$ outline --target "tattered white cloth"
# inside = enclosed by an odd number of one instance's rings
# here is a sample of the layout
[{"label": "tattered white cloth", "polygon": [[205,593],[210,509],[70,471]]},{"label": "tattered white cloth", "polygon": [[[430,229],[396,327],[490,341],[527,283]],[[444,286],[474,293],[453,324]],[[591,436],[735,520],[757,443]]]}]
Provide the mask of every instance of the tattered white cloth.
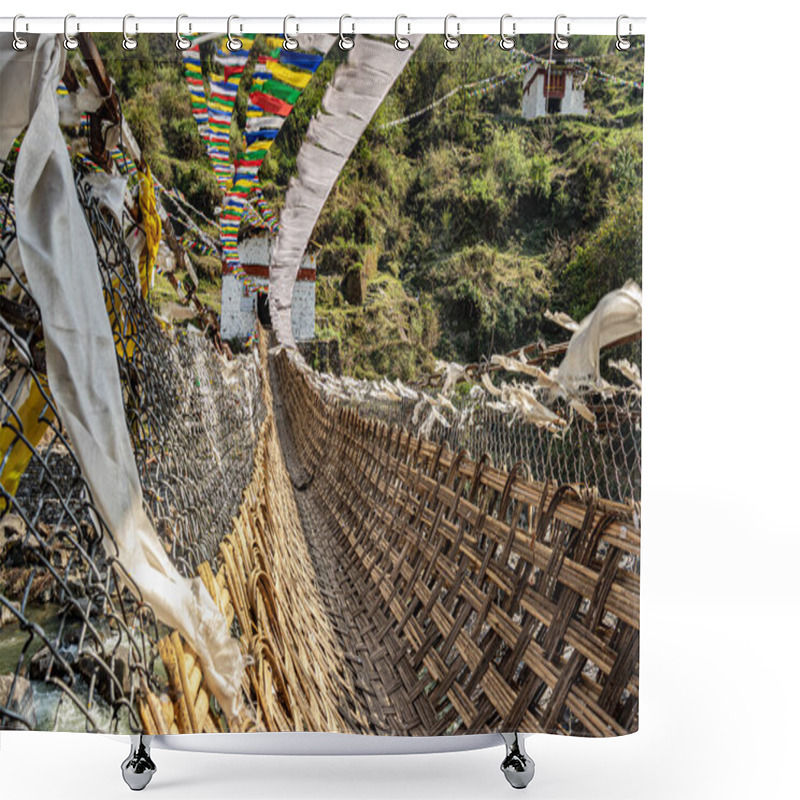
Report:
[{"label": "tattered white cloth", "polygon": [[364,39],[351,53],[347,62],[339,66],[322,102],[322,109],[311,122],[304,142],[297,157],[298,177],[290,183],[270,268],[270,307],[272,322],[278,341],[287,346],[295,346],[291,311],[296,277],[311,234],[326,200],[356,144],[399,75],[408,62],[422,37],[412,35],[408,48],[400,50],[385,42]]}]

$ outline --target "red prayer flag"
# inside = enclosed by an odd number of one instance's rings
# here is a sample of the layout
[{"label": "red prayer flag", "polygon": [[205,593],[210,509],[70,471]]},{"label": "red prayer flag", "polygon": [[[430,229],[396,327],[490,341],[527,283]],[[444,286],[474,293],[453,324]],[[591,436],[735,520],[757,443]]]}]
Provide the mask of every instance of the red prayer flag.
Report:
[{"label": "red prayer flag", "polygon": [[250,102],[258,106],[267,113],[285,117],[291,112],[293,105],[267,94],[260,92],[253,92],[250,97]]},{"label": "red prayer flag", "polygon": [[226,82],[228,82],[231,76],[242,73],[244,70],[244,65],[236,65],[234,66],[225,66],[224,71],[224,77]]}]

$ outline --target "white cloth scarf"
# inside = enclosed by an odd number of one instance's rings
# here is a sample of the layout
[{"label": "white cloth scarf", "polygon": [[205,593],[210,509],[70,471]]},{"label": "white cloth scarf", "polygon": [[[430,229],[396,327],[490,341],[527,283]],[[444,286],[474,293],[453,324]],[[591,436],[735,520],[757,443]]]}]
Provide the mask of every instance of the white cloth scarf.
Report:
[{"label": "white cloth scarf", "polygon": [[340,173],[359,139],[421,40],[423,36],[410,36],[411,46],[400,52],[390,43],[361,38],[350,52],[347,62],[338,68],[322,102],[322,109],[312,121],[297,158],[298,176],[290,181],[270,268],[270,316],[279,344],[295,347],[291,321],[293,291],[302,257],[322,208]]},{"label": "white cloth scarf", "polygon": [[642,290],[635,281],[628,281],[621,288],[608,293],[598,303],[594,310],[583,319],[571,338],[567,352],[557,371],[557,379],[566,389],[576,389],[582,385],[596,385],[600,378],[600,350],[609,344],[636,333],[642,331]]}]

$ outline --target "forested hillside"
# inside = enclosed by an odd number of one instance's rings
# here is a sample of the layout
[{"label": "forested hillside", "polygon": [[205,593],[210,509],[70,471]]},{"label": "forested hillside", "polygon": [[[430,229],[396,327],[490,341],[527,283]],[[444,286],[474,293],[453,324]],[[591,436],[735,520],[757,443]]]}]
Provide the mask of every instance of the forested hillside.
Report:
[{"label": "forested hillside", "polygon": [[[569,51],[594,67],[584,85],[589,117],[547,117],[531,121],[521,118],[522,77],[518,72],[500,85],[459,92],[428,112],[401,124],[387,124],[421,109],[461,85],[508,73],[526,60],[518,51],[509,53],[480,37],[464,37],[456,52],[444,51],[440,37],[429,36],[421,45],[357,147],[327,203],[312,238],[318,250],[317,336],[339,339],[344,370],[356,376],[390,375],[410,379],[432,366],[434,358],[469,361],[542,338],[552,341],[565,334],[543,318],[545,309],[562,310],[579,319],[608,291],[630,278],[641,279],[642,158],[642,89],[612,82],[607,76],[642,81],[644,47],[618,54],[612,37],[573,38]],[[170,37],[141,37],[149,52],[122,52],[116,35],[97,36],[98,44],[124,100],[124,111],[155,174],[165,185],[178,187],[195,206],[211,216],[222,199],[192,116],[180,58]],[[280,209],[306,127],[342,54],[334,47],[281,131],[260,172],[263,195]],[[194,258],[208,297],[217,291],[220,265],[214,258]],[[549,37],[524,36],[517,39],[519,47],[530,53],[549,41]],[[240,90],[231,142],[244,126],[244,92]]]}]

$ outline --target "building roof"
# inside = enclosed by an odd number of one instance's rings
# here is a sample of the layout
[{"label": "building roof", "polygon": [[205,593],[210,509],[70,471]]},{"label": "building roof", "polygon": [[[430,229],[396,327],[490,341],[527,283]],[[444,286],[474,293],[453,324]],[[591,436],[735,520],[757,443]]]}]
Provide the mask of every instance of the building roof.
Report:
[{"label": "building roof", "polygon": [[[574,71],[575,67],[572,63],[566,63],[568,59],[574,58],[574,54],[570,53],[569,49],[565,50],[559,50],[549,44],[547,44],[532,52],[532,55],[544,59],[552,59],[555,65],[549,69],[560,71]],[[527,93],[533,81],[539,73],[546,73],[548,69],[547,65],[534,62],[530,70],[524,73],[523,93]]]}]

